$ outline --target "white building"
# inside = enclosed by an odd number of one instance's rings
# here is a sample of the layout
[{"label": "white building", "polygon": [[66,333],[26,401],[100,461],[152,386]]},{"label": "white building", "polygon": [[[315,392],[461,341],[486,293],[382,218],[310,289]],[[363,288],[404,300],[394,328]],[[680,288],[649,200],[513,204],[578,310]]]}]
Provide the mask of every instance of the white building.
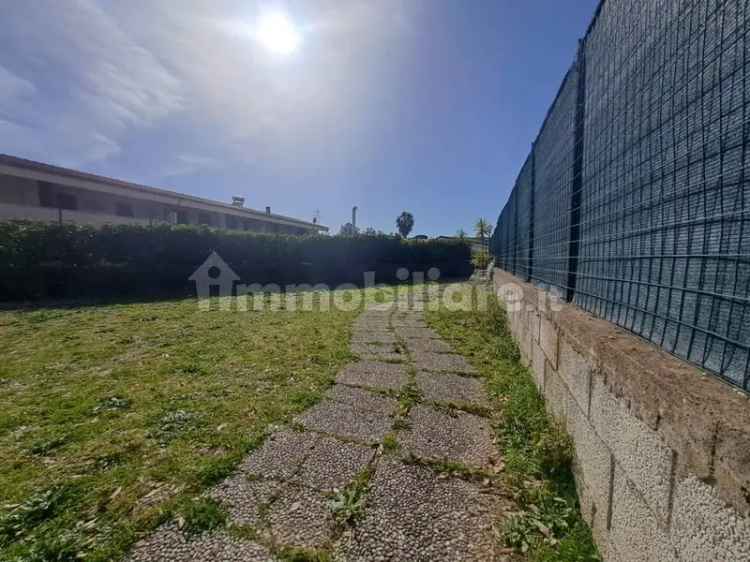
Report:
[{"label": "white building", "polygon": [[233,204],[219,202],[50,165],[0,154],[0,220],[27,220],[84,224],[98,226],[109,224],[200,224],[215,227],[260,232],[299,235],[328,231],[327,227],[318,224],[271,213],[269,206],[265,212],[243,207],[243,199],[236,198]]}]

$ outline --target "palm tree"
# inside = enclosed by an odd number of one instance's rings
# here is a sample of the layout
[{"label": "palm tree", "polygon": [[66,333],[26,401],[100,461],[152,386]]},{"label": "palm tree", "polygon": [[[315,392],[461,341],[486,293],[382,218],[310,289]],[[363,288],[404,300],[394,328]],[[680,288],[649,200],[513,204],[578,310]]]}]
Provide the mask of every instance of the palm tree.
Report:
[{"label": "palm tree", "polygon": [[475,225],[475,231],[477,235],[480,239],[483,247],[485,246],[485,239],[491,235],[492,227],[486,219],[480,218]]},{"label": "palm tree", "polygon": [[414,218],[412,214],[406,211],[403,211],[396,221],[396,225],[400,234],[404,239],[408,237],[409,233],[412,231],[414,224]]}]

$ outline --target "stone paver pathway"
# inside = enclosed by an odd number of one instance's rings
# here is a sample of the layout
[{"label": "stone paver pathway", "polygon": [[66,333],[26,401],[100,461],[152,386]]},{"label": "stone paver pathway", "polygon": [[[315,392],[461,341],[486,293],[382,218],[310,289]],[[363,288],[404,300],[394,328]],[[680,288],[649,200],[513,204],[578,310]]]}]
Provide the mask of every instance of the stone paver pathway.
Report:
[{"label": "stone paver pathway", "polygon": [[[209,492],[230,516],[230,528],[188,539],[170,522],[136,545],[129,558],[132,562],[171,561],[275,561],[274,554],[289,549],[327,550],[336,561],[494,561],[504,559],[497,541],[497,530],[510,506],[495,484],[500,460],[489,418],[489,405],[483,384],[472,367],[426,325],[422,311],[380,306],[365,311],[355,322],[351,350],[361,360],[344,367],[322,401],[297,417],[292,427],[275,432],[241,464],[236,473]],[[351,522],[337,522],[331,507],[331,497],[356,483],[365,495],[364,506]]]}]

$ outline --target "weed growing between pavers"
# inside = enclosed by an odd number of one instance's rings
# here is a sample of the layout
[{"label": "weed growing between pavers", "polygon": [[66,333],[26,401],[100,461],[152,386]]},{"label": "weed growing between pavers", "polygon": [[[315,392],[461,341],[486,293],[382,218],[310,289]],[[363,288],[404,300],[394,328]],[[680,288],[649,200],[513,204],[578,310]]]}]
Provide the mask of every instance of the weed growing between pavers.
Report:
[{"label": "weed growing between pavers", "polygon": [[400,446],[394,433],[390,433],[384,438],[382,443],[384,451],[389,452],[393,452],[399,450]]},{"label": "weed growing between pavers", "polygon": [[503,534],[504,541],[536,562],[590,562],[600,559],[589,528],[581,518],[572,470],[573,448],[571,440],[546,414],[544,403],[527,369],[521,365],[519,352],[508,327],[506,314],[495,297],[489,294],[487,310],[457,311],[440,310],[427,312],[428,323],[437,331],[485,377],[491,395],[500,410],[501,418],[497,432],[504,456],[506,480],[521,510],[520,514],[510,519]]},{"label": "weed growing between pavers", "polygon": [[301,312],[270,311],[246,312],[199,311],[195,299],[0,312],[0,346],[4,351],[0,382],[0,560],[117,560],[137,538],[176,515],[177,509],[229,475],[241,460],[259,444],[271,424],[285,423],[320,399],[341,367],[353,359],[347,348],[352,323],[361,311]]},{"label": "weed growing between pavers", "polygon": [[228,518],[227,514],[217,502],[209,498],[198,498],[187,502],[182,506],[177,509],[178,516],[177,517],[178,527],[189,535],[195,535],[224,527]]},{"label": "weed growing between pavers", "polygon": [[366,496],[369,490],[369,485],[375,469],[370,465],[359,473],[355,479],[345,488],[335,493],[329,500],[328,505],[338,525],[343,526],[352,525],[362,514],[365,508]]}]

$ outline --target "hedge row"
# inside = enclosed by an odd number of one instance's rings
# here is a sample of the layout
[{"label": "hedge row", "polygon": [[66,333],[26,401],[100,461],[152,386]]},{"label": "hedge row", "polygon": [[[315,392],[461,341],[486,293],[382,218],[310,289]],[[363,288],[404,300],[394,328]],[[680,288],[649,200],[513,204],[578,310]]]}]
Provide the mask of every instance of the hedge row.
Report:
[{"label": "hedge row", "polygon": [[194,284],[187,279],[212,251],[216,251],[240,277],[243,283],[277,283],[281,285],[305,283],[322,283],[333,285],[344,283],[362,284],[364,272],[375,271],[377,283],[393,282],[398,268],[404,267],[412,271],[425,271],[432,267],[440,269],[442,278],[468,276],[472,271],[470,247],[462,242],[405,241],[392,237],[291,237],[219,230],[189,226],[118,226],[99,228],[24,222],[0,223],[0,300],[31,300],[43,298],[83,298],[109,296],[194,295]]}]

